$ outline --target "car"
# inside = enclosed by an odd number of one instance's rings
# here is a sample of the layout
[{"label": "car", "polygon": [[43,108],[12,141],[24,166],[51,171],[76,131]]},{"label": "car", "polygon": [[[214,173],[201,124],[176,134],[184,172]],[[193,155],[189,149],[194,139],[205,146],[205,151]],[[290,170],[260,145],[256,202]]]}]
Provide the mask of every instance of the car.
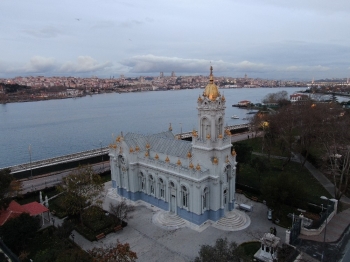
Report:
[{"label": "car", "polygon": [[268,213],[267,218],[270,220],[272,220],[272,209],[268,209]]}]

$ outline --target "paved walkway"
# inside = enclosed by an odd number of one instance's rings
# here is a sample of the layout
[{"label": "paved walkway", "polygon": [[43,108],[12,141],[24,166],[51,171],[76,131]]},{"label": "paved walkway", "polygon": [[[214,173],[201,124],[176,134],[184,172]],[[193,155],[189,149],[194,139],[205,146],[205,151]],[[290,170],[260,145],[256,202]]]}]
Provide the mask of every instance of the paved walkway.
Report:
[{"label": "paved walkway", "polygon": [[[245,213],[251,220],[249,227],[239,231],[229,231],[221,230],[210,225],[201,231],[191,229],[187,227],[179,228],[175,230],[169,230],[159,227],[152,222],[153,215],[157,212],[154,207],[141,205],[136,205],[135,210],[133,213],[133,218],[128,221],[128,226],[121,231],[107,235],[104,239],[98,241],[90,242],[73,230],[74,241],[85,250],[89,250],[96,246],[107,245],[119,241],[123,243],[129,243],[132,250],[136,252],[139,258],[137,261],[192,261],[197,256],[201,245],[214,245],[216,238],[226,238],[231,241],[235,241],[238,244],[249,241],[257,241],[265,232],[269,232],[270,227],[276,226],[277,231],[277,235],[283,241],[285,238],[285,229],[277,226],[267,219],[267,207],[261,203],[251,201],[240,194],[236,194],[236,203],[244,203],[249,205],[253,205],[253,211]],[[108,211],[109,203],[117,201],[106,194],[111,186],[111,182],[105,183],[105,192],[106,196],[102,207]],[[55,225],[60,224],[63,220],[55,219]]]}]

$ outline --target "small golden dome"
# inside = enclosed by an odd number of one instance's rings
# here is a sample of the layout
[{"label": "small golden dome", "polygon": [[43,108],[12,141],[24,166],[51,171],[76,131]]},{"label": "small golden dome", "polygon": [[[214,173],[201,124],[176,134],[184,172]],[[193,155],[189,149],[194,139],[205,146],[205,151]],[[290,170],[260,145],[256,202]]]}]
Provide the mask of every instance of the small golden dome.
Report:
[{"label": "small golden dome", "polygon": [[217,157],[214,157],[213,162],[213,164],[218,164],[218,160]]},{"label": "small golden dome", "polygon": [[165,160],[165,162],[169,163],[168,162],[170,161],[168,155]]},{"label": "small golden dome", "polygon": [[131,147],[130,146],[129,152],[132,153],[134,152],[134,149]]},{"label": "small golden dome", "polygon": [[220,96],[220,94],[218,90],[218,87],[215,85],[212,72],[213,70],[212,65],[210,68],[210,78],[209,83],[206,87],[203,93],[203,96],[207,97],[211,100],[213,101],[217,99],[216,98]]},{"label": "small golden dome", "polygon": [[197,101],[199,102],[202,102],[202,99],[200,95],[199,96]]},{"label": "small golden dome", "polygon": [[135,148],[136,153],[137,152],[141,149],[137,146]]},{"label": "small golden dome", "polygon": [[121,137],[119,136],[116,138],[116,142],[120,142],[121,141]]},{"label": "small golden dome", "polygon": [[229,163],[229,159],[227,154],[225,162],[228,163]]},{"label": "small golden dome", "polygon": [[199,164],[199,162],[196,167],[196,171],[197,169],[198,171],[202,169],[201,168]]},{"label": "small golden dome", "polygon": [[177,164],[179,166],[182,164],[180,160],[181,159],[178,159]]},{"label": "small golden dome", "polygon": [[192,135],[193,137],[197,137],[197,131],[194,129],[193,128]]},{"label": "small golden dome", "polygon": [[172,131],[172,127],[170,122],[169,127],[169,131]]},{"label": "small golden dome", "polygon": [[111,144],[110,143],[109,148],[116,149],[117,147],[117,145],[115,144]]},{"label": "small golden dome", "polygon": [[224,103],[226,101],[225,97],[226,96],[222,95],[221,99]]},{"label": "small golden dome", "polygon": [[189,164],[189,168],[192,169],[194,168],[194,166],[192,162]]},{"label": "small golden dome", "polygon": [[145,152],[145,157],[148,157],[149,155],[148,151]]},{"label": "small golden dome", "polygon": [[225,129],[225,131],[226,135],[231,136],[231,131],[229,129]]},{"label": "small golden dome", "polygon": [[159,158],[158,154],[156,154],[155,157],[156,160],[160,159]]},{"label": "small golden dome", "polygon": [[146,145],[146,149],[150,149],[150,144],[148,142]]},{"label": "small golden dome", "polygon": [[220,139],[222,139],[223,136],[221,135],[223,134],[219,134],[218,137]]},{"label": "small golden dome", "polygon": [[208,139],[212,138],[211,137],[209,133],[208,133],[206,137]]},{"label": "small golden dome", "polygon": [[187,154],[187,157],[190,158],[192,157],[190,150]]},{"label": "small golden dome", "polygon": [[233,149],[231,154],[233,155],[231,156],[236,156],[236,152],[235,149]]}]

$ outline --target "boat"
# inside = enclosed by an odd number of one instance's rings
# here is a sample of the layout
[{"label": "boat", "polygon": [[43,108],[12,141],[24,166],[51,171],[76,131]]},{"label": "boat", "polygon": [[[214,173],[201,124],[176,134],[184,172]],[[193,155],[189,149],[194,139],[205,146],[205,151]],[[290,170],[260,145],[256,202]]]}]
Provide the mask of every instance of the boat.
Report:
[{"label": "boat", "polygon": [[236,115],[234,115],[230,117],[232,118],[230,119],[238,119],[240,118]]}]

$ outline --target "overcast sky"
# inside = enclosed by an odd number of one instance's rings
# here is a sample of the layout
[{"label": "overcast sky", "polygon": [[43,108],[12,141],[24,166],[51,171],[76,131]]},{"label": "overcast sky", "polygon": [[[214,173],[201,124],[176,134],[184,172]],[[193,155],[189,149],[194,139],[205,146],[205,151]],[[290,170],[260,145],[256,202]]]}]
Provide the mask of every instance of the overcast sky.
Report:
[{"label": "overcast sky", "polygon": [[281,79],[310,79],[350,77],[350,0],[218,0],[214,1],[200,0],[125,0],[61,0],[57,1],[39,0],[0,0],[0,77],[9,77],[31,75],[60,76],[78,76],[119,77],[121,73],[126,76],[157,75],[162,71],[167,76],[173,71],[178,75],[208,75],[210,64],[214,67],[214,74],[235,77],[243,77],[245,73],[250,77]]}]

